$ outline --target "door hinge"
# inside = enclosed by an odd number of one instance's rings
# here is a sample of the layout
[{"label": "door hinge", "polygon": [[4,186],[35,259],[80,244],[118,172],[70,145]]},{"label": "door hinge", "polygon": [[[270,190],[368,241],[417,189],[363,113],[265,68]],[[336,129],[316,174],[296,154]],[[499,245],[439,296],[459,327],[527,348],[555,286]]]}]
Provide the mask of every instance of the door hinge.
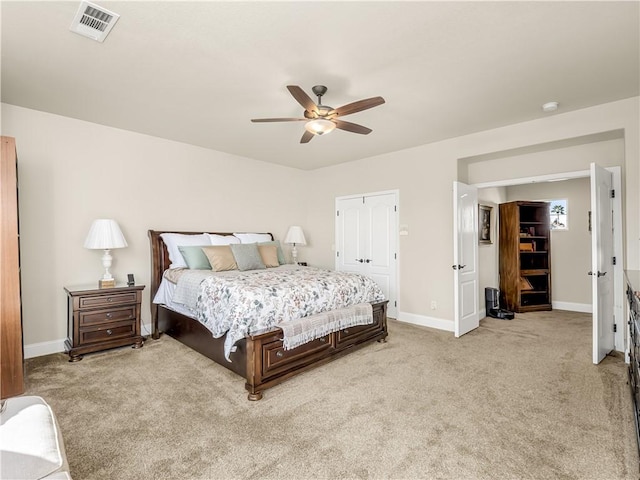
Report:
[{"label": "door hinge", "polygon": [[616,256],[612,257],[612,264],[615,265],[616,265],[616,257],[614,257]]},{"label": "door hinge", "polygon": [[394,253],[394,259],[398,260],[397,259],[397,253]]},{"label": "door hinge", "polygon": [[610,198],[615,198],[615,191],[613,188],[610,192]]},{"label": "door hinge", "polygon": [[616,333],[617,331],[617,325],[615,322],[613,325],[613,332]]},{"label": "door hinge", "polygon": [[365,197],[364,196],[362,197],[363,203],[364,205],[365,203]]},{"label": "door hinge", "polygon": [[339,257],[339,251],[337,251],[336,254],[337,257]]},{"label": "door hinge", "polygon": [[397,307],[397,301],[394,301],[394,307]]},{"label": "door hinge", "polygon": [[339,210],[336,212],[337,216],[339,216]]},{"label": "door hinge", "polygon": [[394,212],[397,212],[397,205],[394,205]]}]

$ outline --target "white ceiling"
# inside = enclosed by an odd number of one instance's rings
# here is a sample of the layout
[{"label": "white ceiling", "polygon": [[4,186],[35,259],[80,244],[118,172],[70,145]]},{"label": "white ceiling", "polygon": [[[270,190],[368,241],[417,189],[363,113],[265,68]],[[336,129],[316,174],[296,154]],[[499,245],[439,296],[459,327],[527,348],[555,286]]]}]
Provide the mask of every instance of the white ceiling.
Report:
[{"label": "white ceiling", "polygon": [[[97,0],[93,2],[122,15],[104,43],[98,43],[68,30],[80,2],[13,2],[1,0],[2,102],[205,147],[246,157],[304,169],[314,169],[542,117],[541,104],[550,101],[561,102],[556,114],[639,95],[640,2],[320,2],[306,1],[272,2],[118,2]],[[324,83],[329,89],[322,102],[335,107],[371,96],[384,96],[386,104],[344,118],[374,129],[368,136],[338,131],[300,145],[304,123],[250,123],[252,117],[299,117],[303,110],[285,89],[290,84],[301,86],[313,98],[311,86]]]}]

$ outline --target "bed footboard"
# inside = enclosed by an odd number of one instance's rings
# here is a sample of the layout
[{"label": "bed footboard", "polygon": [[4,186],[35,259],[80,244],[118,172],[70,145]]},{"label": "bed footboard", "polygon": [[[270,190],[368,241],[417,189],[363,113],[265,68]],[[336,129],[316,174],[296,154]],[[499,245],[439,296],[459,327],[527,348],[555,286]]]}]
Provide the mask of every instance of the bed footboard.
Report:
[{"label": "bed footboard", "polygon": [[387,333],[387,307],[388,301],[373,304],[374,324],[351,327],[335,332],[290,350],[283,349],[282,333],[280,329],[257,335],[251,335],[246,338],[246,383],[245,387],[249,393],[248,399],[254,401],[261,399],[265,390],[280,383],[285,380],[300,373],[338,358],[374,341],[386,341]]}]

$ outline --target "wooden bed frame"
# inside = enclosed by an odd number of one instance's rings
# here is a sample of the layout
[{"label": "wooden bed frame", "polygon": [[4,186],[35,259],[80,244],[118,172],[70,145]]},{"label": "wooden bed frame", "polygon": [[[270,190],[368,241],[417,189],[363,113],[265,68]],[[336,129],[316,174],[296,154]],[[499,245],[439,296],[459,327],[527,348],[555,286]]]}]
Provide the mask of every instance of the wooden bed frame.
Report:
[{"label": "wooden bed frame", "polygon": [[[330,334],[290,350],[284,350],[282,343],[282,329],[276,328],[248,336],[236,343],[236,350],[230,354],[231,363],[227,361],[224,355],[224,346],[225,336],[215,339],[209,330],[196,320],[176,312],[162,305],[153,304],[153,300],[161,282],[164,271],[169,268],[170,262],[167,249],[160,235],[164,233],[198,234],[203,232],[182,232],[149,230],[151,250],[151,290],[152,338],[158,339],[161,331],[241,376],[245,378],[249,401],[256,401],[262,398],[264,390],[276,385],[291,377],[351,352],[374,341],[386,342],[387,332],[387,300],[373,305],[374,324],[351,327]],[[210,232],[219,235],[233,235],[232,233]]]}]

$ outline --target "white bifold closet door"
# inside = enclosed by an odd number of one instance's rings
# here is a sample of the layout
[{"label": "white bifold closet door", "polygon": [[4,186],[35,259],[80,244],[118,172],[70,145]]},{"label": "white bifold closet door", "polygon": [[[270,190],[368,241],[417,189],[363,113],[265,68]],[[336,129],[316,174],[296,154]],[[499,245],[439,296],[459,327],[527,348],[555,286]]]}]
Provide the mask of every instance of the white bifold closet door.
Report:
[{"label": "white bifold closet door", "polygon": [[392,318],[397,318],[397,197],[397,193],[381,193],[349,197],[341,197],[336,200],[336,270],[360,273],[372,278],[381,288],[389,302],[387,315]]}]

